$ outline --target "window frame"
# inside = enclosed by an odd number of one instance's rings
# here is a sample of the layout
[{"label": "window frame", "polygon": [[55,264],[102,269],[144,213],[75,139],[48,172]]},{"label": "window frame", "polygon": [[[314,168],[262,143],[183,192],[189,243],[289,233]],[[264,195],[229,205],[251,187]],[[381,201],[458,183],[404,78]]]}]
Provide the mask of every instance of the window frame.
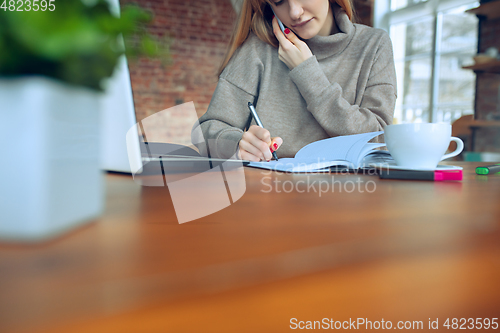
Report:
[{"label": "window frame", "polygon": [[[445,55],[462,54],[459,51],[441,52],[441,42],[443,13],[457,8],[463,6],[473,6],[480,2],[477,0],[430,0],[414,4],[391,11],[391,0],[375,0],[374,5],[374,27],[382,29],[389,33],[391,25],[414,22],[426,17],[432,17],[432,39],[432,45],[429,56],[431,60],[430,95],[428,103],[429,110],[427,122],[437,122],[438,114],[438,107],[445,103],[438,104],[439,88],[439,77],[440,65],[439,61],[441,56]],[[404,55],[404,62],[413,57],[417,59],[424,56],[421,55]]]}]

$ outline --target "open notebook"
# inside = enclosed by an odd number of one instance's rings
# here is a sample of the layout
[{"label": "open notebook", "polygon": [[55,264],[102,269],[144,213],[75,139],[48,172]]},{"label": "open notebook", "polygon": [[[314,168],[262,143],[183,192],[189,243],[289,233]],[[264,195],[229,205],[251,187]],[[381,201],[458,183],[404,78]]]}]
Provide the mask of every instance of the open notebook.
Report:
[{"label": "open notebook", "polygon": [[369,141],[374,138],[383,133],[383,131],[335,137],[314,142],[307,145],[298,151],[294,158],[282,158],[278,161],[260,162],[250,162],[247,166],[272,170],[290,172],[315,172],[328,171],[332,166],[343,167],[350,169],[357,169],[369,166],[375,164],[389,163],[393,160],[388,151],[382,150],[377,150],[377,148],[385,146],[385,143],[370,143]]}]

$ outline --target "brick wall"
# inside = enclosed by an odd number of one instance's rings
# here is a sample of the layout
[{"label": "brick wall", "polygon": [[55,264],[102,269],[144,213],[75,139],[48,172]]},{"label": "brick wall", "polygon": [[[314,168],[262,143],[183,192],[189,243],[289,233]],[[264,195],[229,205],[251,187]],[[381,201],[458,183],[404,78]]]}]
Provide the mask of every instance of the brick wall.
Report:
[{"label": "brick wall", "polygon": [[[491,113],[495,113],[496,111],[498,100],[498,90],[500,82],[500,75],[488,73],[480,73],[477,75],[476,108],[476,119],[480,119],[485,120]],[[484,53],[489,47],[494,47],[500,50],[500,18],[491,20],[491,19],[480,18],[479,25],[478,48],[480,53]]]},{"label": "brick wall", "polygon": [[[484,73],[477,73],[475,118],[479,120],[495,120],[500,121],[500,115],[497,111],[499,100],[500,78],[500,74]],[[480,17],[479,25],[478,48],[478,52],[483,53],[490,47],[494,47],[500,50],[500,18],[496,19],[486,19]],[[476,150],[481,151],[500,151],[500,131],[496,129],[482,129],[477,133]]]},{"label": "brick wall", "polygon": [[216,72],[223,56],[232,30],[235,15],[230,0],[143,0],[139,2],[127,0],[122,3],[137,3],[143,8],[150,10],[154,15],[154,20],[151,25],[150,32],[160,37],[169,36],[173,38],[173,43],[171,47],[171,65],[162,68],[160,61],[153,61],[144,59],[137,63],[130,64],[130,70],[137,116],[138,120],[157,112],[181,103],[193,101],[199,116],[206,111],[217,82]]},{"label": "brick wall", "polygon": [[[236,16],[230,0],[122,0],[122,4],[137,3],[143,8],[151,11],[154,15],[154,20],[151,25],[150,32],[160,37],[170,36],[174,39],[171,48],[171,64],[167,67],[162,67],[160,61],[155,61],[144,59],[137,63],[130,63],[130,70],[137,117],[139,121],[148,116],[181,103],[193,101],[199,117],[206,112],[212,95],[217,83],[216,72],[225,53],[227,44],[230,38]],[[358,22],[371,25],[371,12],[372,0],[357,0]],[[186,123],[181,119],[171,118],[171,122]]]}]

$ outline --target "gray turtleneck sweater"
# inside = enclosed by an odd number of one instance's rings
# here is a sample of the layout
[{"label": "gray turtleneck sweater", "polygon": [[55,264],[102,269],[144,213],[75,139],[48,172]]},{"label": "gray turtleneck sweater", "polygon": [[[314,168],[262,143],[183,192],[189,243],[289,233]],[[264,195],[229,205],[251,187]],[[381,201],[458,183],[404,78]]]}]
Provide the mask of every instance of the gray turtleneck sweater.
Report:
[{"label": "gray turtleneck sweater", "polygon": [[[221,75],[207,112],[199,119],[199,129],[196,124],[192,136],[193,142],[203,155],[222,158],[231,158],[236,152],[244,130],[256,122],[251,118],[247,103],[253,103],[266,129],[270,131],[272,137],[279,136],[283,139],[283,144],[277,152],[278,157],[293,157],[298,150],[309,143],[330,137],[382,130],[385,125],[392,123],[396,94],[396,79],[391,40],[385,31],[357,24],[352,24],[345,13],[338,5],[333,5],[334,17],[340,32],[329,36],[317,36],[305,41],[314,55],[291,70],[279,59],[277,49],[258,39],[252,32],[244,43],[235,53]],[[201,132],[208,146],[202,143]]]}]

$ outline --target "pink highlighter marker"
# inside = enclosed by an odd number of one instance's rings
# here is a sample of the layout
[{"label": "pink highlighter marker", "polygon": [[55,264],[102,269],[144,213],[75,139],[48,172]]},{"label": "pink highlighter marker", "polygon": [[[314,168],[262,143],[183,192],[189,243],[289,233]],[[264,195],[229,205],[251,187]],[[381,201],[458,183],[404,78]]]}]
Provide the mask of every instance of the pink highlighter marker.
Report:
[{"label": "pink highlighter marker", "polygon": [[449,170],[445,171],[435,171],[434,174],[434,180],[437,181],[444,181],[448,180],[453,181],[458,181],[463,179],[463,175],[462,170]]},{"label": "pink highlighter marker", "polygon": [[412,180],[420,180],[443,181],[459,181],[463,179],[463,175],[462,170],[450,170],[428,171],[399,170],[389,169],[382,169],[378,172],[381,179],[389,179]]}]

